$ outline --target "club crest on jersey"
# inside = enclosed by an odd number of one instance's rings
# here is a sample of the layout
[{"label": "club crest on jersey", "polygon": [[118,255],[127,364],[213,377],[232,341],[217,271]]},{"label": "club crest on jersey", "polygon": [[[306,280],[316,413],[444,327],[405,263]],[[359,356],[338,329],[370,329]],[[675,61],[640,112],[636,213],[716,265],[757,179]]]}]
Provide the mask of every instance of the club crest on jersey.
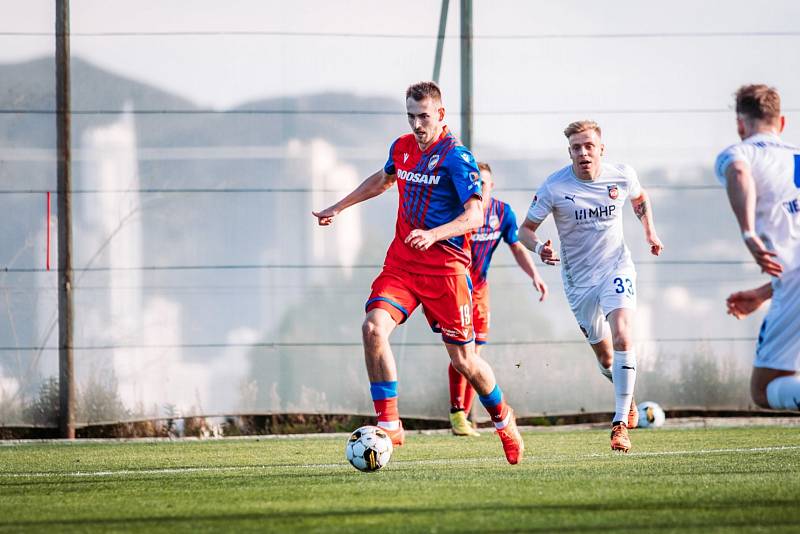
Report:
[{"label": "club crest on jersey", "polygon": [[428,170],[433,170],[439,161],[439,156],[440,155],[436,154],[430,158],[428,165]]},{"label": "club crest on jersey", "polygon": [[613,200],[617,200],[619,192],[617,184],[607,185],[608,193],[609,197]]},{"label": "club crest on jersey", "polygon": [[494,214],[491,214],[489,218],[489,225],[492,229],[496,229],[500,226],[500,222],[498,217]]},{"label": "club crest on jersey", "polygon": [[403,160],[403,161],[405,164],[409,157],[409,155],[408,153],[404,153]]}]

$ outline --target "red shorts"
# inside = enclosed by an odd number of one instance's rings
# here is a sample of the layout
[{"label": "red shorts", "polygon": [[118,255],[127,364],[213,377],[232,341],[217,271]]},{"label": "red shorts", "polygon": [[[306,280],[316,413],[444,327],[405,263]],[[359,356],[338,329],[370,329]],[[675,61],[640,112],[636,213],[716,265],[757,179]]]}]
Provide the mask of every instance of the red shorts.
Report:
[{"label": "red shorts", "polygon": [[472,309],[473,313],[473,323],[475,335],[475,343],[479,345],[487,343],[490,324],[490,303],[489,286],[488,282],[484,281],[473,286],[473,305]]},{"label": "red shorts", "polygon": [[436,332],[441,332],[444,343],[457,344],[466,344],[472,342],[474,338],[472,323],[472,284],[468,274],[439,276],[415,274],[386,266],[379,276],[373,281],[371,294],[366,304],[366,312],[378,308],[386,310],[398,324],[402,324],[420,304],[431,328]]}]

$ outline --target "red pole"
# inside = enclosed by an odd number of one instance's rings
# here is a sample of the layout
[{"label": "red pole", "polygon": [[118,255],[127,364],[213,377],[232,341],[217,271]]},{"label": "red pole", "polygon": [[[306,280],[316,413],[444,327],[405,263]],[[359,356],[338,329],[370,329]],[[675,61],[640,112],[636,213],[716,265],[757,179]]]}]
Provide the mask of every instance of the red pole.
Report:
[{"label": "red pole", "polygon": [[48,190],[47,194],[46,211],[46,226],[47,224],[46,233],[46,270],[49,271],[50,269],[50,258],[51,236],[51,225],[50,221],[51,213],[51,194]]}]

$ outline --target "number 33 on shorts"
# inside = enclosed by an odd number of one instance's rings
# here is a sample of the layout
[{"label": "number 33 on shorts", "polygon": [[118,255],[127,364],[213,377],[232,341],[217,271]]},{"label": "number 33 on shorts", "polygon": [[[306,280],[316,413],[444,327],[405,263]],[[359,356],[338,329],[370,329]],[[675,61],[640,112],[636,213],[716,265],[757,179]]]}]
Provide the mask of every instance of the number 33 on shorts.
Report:
[{"label": "number 33 on shorts", "polygon": [[615,287],[615,293],[620,294],[626,293],[627,295],[634,296],[635,293],[633,281],[628,277],[618,277],[613,278],[612,282]]}]

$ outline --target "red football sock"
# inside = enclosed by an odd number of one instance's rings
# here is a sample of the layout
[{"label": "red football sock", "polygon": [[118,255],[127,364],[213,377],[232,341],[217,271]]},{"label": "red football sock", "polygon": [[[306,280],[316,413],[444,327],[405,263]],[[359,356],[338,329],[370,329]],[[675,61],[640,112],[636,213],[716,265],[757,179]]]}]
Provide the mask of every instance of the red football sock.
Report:
[{"label": "red football sock", "polygon": [[508,415],[509,411],[508,405],[503,401],[497,405],[490,408],[488,407],[486,408],[490,415],[492,420],[495,424],[495,428],[504,428],[507,423],[505,420]]},{"label": "red football sock", "polygon": [[467,382],[465,391],[464,396],[464,401],[463,401],[465,413],[468,414],[470,413],[473,402],[476,395],[475,389]]},{"label": "red football sock", "polygon": [[[378,422],[394,422],[399,421],[398,400],[398,396],[381,400],[374,400],[373,402]],[[390,428],[388,425],[386,428]]]},{"label": "red football sock", "polygon": [[509,408],[499,387],[496,385],[492,392],[484,396],[480,396],[480,400],[489,414],[496,428],[499,429],[503,428],[509,423],[510,413]]},{"label": "red football sock", "polygon": [[448,367],[448,371],[450,398],[450,405],[452,410],[464,410],[467,405],[466,402],[466,392],[468,389],[472,389],[466,378],[453,367],[451,362]]}]

